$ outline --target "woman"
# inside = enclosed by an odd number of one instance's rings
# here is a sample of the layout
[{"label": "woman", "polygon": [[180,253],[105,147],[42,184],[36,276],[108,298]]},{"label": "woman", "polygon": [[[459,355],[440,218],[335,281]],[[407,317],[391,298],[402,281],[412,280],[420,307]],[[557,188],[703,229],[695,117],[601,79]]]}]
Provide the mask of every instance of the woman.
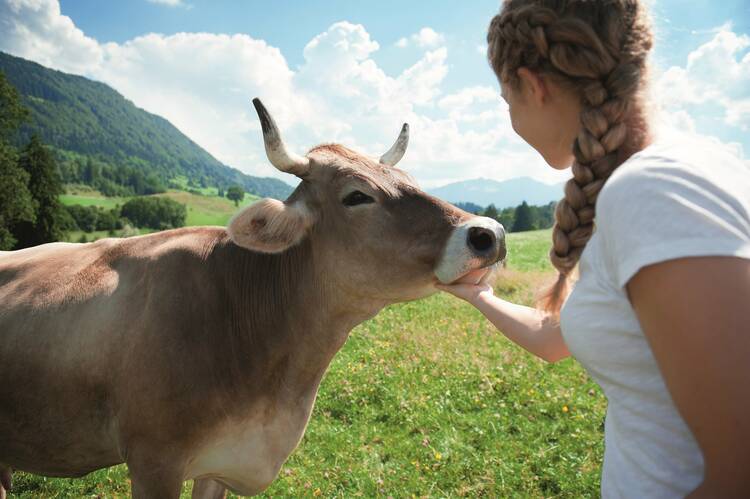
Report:
[{"label": "woman", "polygon": [[[492,287],[476,283],[477,273],[443,289],[473,304],[511,340],[550,363],[573,354],[601,386],[609,401],[605,427],[605,453],[601,484],[603,497],[750,497],[750,175],[743,163],[717,147],[697,141],[671,141],[655,136],[645,100],[647,59],[653,41],[644,6],[637,0],[506,0],[499,15],[492,20],[488,35],[488,57],[508,103],[513,129],[542,155],[552,168],[572,167],[573,178],[565,185],[565,198],[558,203],[550,259],[560,275],[537,309],[512,304],[493,296]],[[579,277],[569,294],[569,281],[577,265]]]}]

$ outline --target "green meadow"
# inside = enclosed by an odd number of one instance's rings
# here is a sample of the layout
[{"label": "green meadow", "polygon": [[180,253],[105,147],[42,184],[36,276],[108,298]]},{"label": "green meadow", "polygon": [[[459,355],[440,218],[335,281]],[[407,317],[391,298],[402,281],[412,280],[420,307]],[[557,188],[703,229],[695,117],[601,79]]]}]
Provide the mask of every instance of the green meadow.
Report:
[{"label": "green meadow", "polygon": [[[603,453],[603,421],[606,402],[600,390],[572,358],[552,365],[537,360],[508,341],[471,306],[447,294],[438,294],[423,300],[391,306],[356,328],[332,364],[320,388],[316,405],[304,438],[263,497],[421,497],[549,497],[574,498],[598,496],[600,467]],[[549,248],[550,230],[508,234],[509,264],[499,277],[495,290],[500,297],[530,305],[538,288],[555,276],[545,257]],[[44,478],[16,472],[13,497],[126,497],[130,490],[126,467],[118,466],[73,480]],[[190,483],[185,484],[182,497],[189,497]]]},{"label": "green meadow", "polygon": [[[216,188],[206,188],[199,194],[178,190],[171,190],[154,196],[168,197],[186,206],[187,210],[186,226],[226,225],[232,216],[241,208],[259,199],[256,195],[247,194],[237,208],[232,201],[216,195]],[[108,210],[122,205],[130,199],[126,197],[106,197],[88,186],[69,186],[67,193],[60,196],[61,202],[66,205],[98,206]],[[110,237],[106,231],[100,231],[85,233],[78,231],[74,231],[68,234],[68,241],[77,242],[84,233],[89,241],[91,241],[105,237]],[[138,233],[142,234],[154,231],[147,229],[135,229]],[[121,236],[119,232],[114,236]]]}]

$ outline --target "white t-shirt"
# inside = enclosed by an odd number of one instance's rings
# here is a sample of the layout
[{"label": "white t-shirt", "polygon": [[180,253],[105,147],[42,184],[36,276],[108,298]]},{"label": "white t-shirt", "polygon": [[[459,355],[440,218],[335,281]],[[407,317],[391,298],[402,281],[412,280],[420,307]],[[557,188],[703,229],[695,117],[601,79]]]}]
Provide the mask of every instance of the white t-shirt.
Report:
[{"label": "white t-shirt", "polygon": [[600,193],[596,208],[596,230],[580,258],[580,278],[561,310],[561,329],[569,350],[602,388],[609,402],[605,423],[605,450],[601,489],[603,498],[661,498],[683,497],[697,487],[703,480],[703,458],[694,437],[675,407],[626,293],[625,285],[644,266],[682,257],[727,255],[750,259],[750,167],[721,148],[707,141],[673,140],[655,143],[632,157],[615,171]]}]

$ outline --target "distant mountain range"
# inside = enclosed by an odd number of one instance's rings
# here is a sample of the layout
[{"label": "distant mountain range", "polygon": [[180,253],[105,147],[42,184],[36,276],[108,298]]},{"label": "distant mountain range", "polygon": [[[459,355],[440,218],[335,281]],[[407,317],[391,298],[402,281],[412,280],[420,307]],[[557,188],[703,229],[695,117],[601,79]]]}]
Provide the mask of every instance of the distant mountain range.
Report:
[{"label": "distant mountain range", "polygon": [[453,203],[462,202],[474,203],[484,207],[493,204],[499,209],[518,206],[524,201],[531,205],[544,205],[562,198],[564,183],[551,185],[540,182],[528,177],[520,177],[502,181],[497,181],[489,179],[475,179],[453,183],[440,187],[427,190],[430,194]]},{"label": "distant mountain range", "polygon": [[175,178],[184,177],[199,185],[209,185],[225,187],[239,183],[248,193],[284,199],[293,191],[291,186],[277,179],[250,176],[221,163],[182,133],[166,119],[142,110],[105,84],[47,68],[36,63],[0,52],[0,69],[22,96],[22,102],[31,112],[31,121],[21,128],[20,140],[27,141],[32,133],[37,133],[45,143],[54,149],[94,158],[114,166],[128,166],[142,169],[144,173],[155,174],[167,184]]}]

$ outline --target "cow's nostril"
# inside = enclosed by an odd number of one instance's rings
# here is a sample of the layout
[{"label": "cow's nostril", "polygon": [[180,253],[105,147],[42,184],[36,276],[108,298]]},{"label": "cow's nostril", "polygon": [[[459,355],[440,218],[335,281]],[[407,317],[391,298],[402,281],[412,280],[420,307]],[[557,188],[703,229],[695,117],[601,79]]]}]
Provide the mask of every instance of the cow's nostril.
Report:
[{"label": "cow's nostril", "polygon": [[479,253],[484,253],[493,248],[495,244],[496,238],[494,233],[486,228],[478,227],[474,227],[469,230],[468,241],[469,246],[475,251]]}]

